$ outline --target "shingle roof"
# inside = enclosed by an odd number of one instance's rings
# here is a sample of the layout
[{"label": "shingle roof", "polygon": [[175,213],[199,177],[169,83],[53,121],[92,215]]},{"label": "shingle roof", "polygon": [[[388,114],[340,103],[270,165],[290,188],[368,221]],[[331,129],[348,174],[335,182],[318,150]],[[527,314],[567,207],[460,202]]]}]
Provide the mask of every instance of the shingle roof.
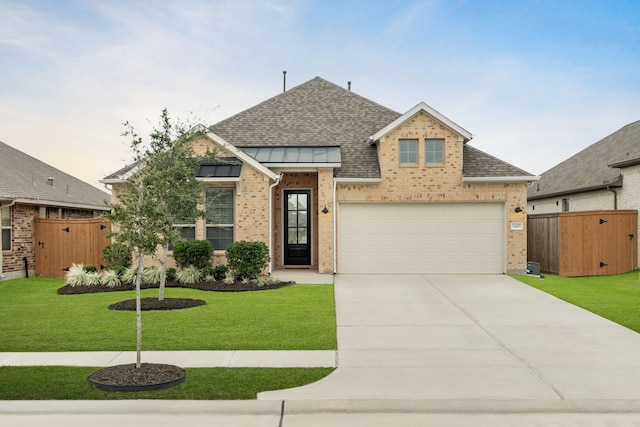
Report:
[{"label": "shingle roof", "polygon": [[233,145],[245,147],[276,146],[341,146],[342,167],[335,170],[335,177],[375,178],[380,176],[376,147],[368,144],[368,137],[396,119],[400,114],[321,78],[317,77],[309,81],[291,89],[212,126],[212,131]]},{"label": "shingle roof", "polygon": [[487,177],[521,177],[533,175],[508,163],[503,161],[475,148],[465,144],[463,150],[463,176],[468,178]]},{"label": "shingle roof", "polygon": [[621,170],[610,165],[624,166],[632,164],[640,158],[640,120],[627,125],[615,132],[588,147],[542,174],[538,184],[530,188],[528,192],[529,199],[533,200],[552,196],[592,190],[621,185]]},{"label": "shingle roof", "polygon": [[[42,200],[75,205],[91,206],[98,210],[107,210],[105,203],[110,201],[110,195],[96,188],[91,185],[53,167],[4,143],[0,142],[0,199],[10,200],[19,199]],[[53,178],[52,182],[48,178]]]}]

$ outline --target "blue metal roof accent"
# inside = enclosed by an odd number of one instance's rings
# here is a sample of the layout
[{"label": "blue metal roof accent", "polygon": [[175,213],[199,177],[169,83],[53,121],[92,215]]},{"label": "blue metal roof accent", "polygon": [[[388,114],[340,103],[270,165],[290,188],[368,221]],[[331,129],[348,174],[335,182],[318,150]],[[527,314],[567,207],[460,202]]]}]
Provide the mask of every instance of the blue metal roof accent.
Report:
[{"label": "blue metal roof accent", "polygon": [[252,157],[261,163],[266,164],[337,164],[341,163],[341,155],[339,146],[292,147],[240,147],[246,154]]},{"label": "blue metal roof accent", "polygon": [[242,165],[238,159],[234,158],[223,158],[216,162],[203,162],[196,170],[196,177],[201,178],[236,178],[240,177]]}]

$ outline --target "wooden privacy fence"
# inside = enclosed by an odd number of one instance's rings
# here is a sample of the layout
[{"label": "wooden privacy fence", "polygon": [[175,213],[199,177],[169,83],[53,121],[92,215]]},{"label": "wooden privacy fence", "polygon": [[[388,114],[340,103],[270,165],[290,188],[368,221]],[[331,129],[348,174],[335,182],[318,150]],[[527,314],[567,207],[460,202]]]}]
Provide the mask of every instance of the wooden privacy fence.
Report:
[{"label": "wooden privacy fence", "polygon": [[616,274],[637,269],[638,265],[637,249],[638,212],[634,210],[603,210],[599,211],[569,212],[528,216],[528,260],[540,263],[540,268],[543,272],[559,274],[563,276],[587,276]]},{"label": "wooden privacy fence", "polygon": [[63,277],[69,267],[73,264],[93,265],[100,268],[102,261],[102,249],[111,242],[106,236],[110,230],[110,224],[101,219],[47,219],[37,218],[35,222],[35,273],[40,276]]}]

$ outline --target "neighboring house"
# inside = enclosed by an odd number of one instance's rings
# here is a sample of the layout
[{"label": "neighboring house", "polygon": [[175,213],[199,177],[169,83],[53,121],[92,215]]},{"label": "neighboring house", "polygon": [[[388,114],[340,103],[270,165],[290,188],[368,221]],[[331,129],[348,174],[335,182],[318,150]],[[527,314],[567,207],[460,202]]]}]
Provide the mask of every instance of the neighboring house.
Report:
[{"label": "neighboring house", "polygon": [[627,125],[583,150],[542,174],[539,181],[528,189],[528,213],[532,215],[537,214],[594,210],[640,209],[640,120]]},{"label": "neighboring house", "polygon": [[0,141],[0,219],[2,235],[0,257],[0,279],[26,277],[25,263],[30,275],[34,272],[36,246],[35,235],[35,218],[59,218],[63,219],[92,218],[109,209],[105,202],[109,203],[110,195],[43,162],[5,144]]},{"label": "neighboring house", "polygon": [[[471,133],[422,102],[404,114],[393,111],[323,79],[317,77],[216,124],[194,144],[197,152],[216,147],[222,155],[219,163],[202,165],[197,174],[203,183],[205,205],[216,220],[195,219],[178,224],[186,237],[212,240],[217,264],[224,261],[224,250],[232,241],[251,240],[266,242],[271,254],[270,271],[275,268],[311,268],[323,273],[487,273],[525,272],[526,268],[526,218],[524,212],[527,184],[537,178],[530,174],[468,145]],[[101,181],[113,185],[114,201],[131,168],[124,168]]]}]

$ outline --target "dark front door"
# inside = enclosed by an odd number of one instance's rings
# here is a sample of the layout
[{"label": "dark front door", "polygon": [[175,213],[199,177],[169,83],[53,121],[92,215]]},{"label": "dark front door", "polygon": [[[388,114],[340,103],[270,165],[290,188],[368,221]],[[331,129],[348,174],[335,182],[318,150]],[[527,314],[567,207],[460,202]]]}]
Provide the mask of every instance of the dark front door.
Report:
[{"label": "dark front door", "polygon": [[311,204],[310,191],[306,190],[285,190],[285,205],[284,262],[285,265],[311,265]]}]

